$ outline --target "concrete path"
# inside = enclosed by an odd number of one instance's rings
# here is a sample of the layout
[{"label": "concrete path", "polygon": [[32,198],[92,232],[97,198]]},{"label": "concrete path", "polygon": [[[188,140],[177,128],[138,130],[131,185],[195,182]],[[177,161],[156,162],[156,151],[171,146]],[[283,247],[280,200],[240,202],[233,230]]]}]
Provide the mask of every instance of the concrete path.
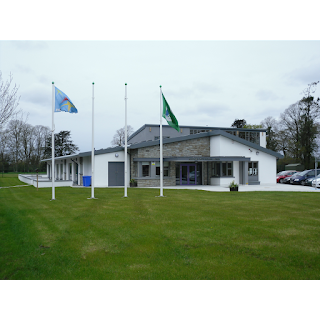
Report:
[{"label": "concrete path", "polygon": [[22,187],[26,187],[31,185],[17,185],[15,186],[10,186],[4,187],[0,187],[0,189],[5,188],[9,188]]},{"label": "concrete path", "polygon": [[[239,192],[263,191],[281,191],[285,192],[289,191],[302,192],[320,192],[320,188],[316,189],[312,187],[306,186],[296,185],[284,184],[280,184],[274,183],[276,184],[249,185],[239,185]],[[164,187],[164,189],[186,189],[193,190],[191,189],[217,192],[230,192],[228,187],[214,186],[205,185],[201,186],[176,186]]]}]

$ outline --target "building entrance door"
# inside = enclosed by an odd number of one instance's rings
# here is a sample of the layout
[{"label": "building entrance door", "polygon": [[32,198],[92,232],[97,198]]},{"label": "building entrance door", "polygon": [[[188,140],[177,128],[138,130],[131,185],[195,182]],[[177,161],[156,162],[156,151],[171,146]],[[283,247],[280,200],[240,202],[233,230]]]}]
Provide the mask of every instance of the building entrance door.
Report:
[{"label": "building entrance door", "polygon": [[180,185],[196,185],[197,183],[197,177],[196,164],[181,164],[180,167]]},{"label": "building entrance door", "polygon": [[108,167],[108,186],[124,186],[124,162],[109,162]]}]

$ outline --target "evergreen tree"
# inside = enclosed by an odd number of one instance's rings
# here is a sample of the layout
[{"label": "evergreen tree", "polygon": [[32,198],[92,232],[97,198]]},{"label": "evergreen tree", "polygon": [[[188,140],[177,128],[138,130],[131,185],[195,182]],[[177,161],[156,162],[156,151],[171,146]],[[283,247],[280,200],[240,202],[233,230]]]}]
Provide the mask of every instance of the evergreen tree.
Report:
[{"label": "evergreen tree", "polygon": [[244,119],[235,119],[235,120],[231,126],[231,127],[240,128],[244,128],[246,124],[246,120]]},{"label": "evergreen tree", "polygon": [[[69,131],[60,131],[59,133],[55,134],[55,157],[65,156],[66,155],[70,155],[75,153],[80,150],[79,149],[73,142],[71,138],[71,132]],[[44,152],[45,158],[51,158],[52,156],[52,139],[51,137],[47,137],[45,150]]]}]

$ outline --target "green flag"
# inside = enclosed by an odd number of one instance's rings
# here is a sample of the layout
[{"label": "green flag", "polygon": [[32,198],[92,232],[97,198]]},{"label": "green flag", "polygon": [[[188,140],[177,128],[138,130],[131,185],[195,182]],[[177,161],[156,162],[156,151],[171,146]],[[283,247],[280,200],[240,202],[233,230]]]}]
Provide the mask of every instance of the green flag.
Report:
[{"label": "green flag", "polygon": [[173,128],[179,132],[180,130],[178,122],[176,118],[172,112],[169,105],[166,100],[163,94],[162,93],[163,103],[163,108],[162,117],[165,118],[168,124],[169,125]]}]

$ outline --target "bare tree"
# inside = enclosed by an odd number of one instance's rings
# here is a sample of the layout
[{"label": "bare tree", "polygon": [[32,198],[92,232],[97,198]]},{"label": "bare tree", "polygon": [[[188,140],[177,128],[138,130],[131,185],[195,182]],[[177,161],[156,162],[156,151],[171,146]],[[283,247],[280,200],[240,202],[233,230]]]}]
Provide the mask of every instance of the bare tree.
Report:
[{"label": "bare tree", "polygon": [[[124,146],[125,144],[125,127],[124,127],[117,130],[115,135],[114,136],[112,141],[111,142],[112,146]],[[133,128],[129,125],[127,127],[127,134],[128,138],[134,131]]]},{"label": "bare tree", "polygon": [[29,171],[29,166],[31,163],[31,159],[34,154],[35,143],[35,139],[34,128],[33,126],[27,123],[23,123],[25,124],[22,124],[21,133],[21,139],[22,155],[24,162],[24,170],[26,173],[26,165],[27,167],[27,171]]},{"label": "bare tree", "polygon": [[8,141],[10,154],[12,159],[15,164],[16,168],[16,171],[18,171],[18,164],[22,159],[22,135],[23,129],[26,123],[26,120],[23,120],[23,113],[22,113],[19,119],[16,115],[15,119],[10,120],[8,124],[7,128],[9,132]]},{"label": "bare tree", "polygon": [[10,73],[9,80],[5,81],[3,81],[2,77],[2,73],[0,70],[0,128],[4,126],[15,113],[16,109],[19,104],[19,100],[20,98],[17,94],[19,89],[16,84],[11,89],[11,84],[13,79],[11,74]]},{"label": "bare tree", "polygon": [[44,151],[46,147],[46,142],[51,135],[51,132],[49,127],[40,125],[36,125],[34,128],[35,150],[34,149],[35,154],[36,162],[40,162],[41,158],[42,160],[44,156]]},{"label": "bare tree", "polygon": [[8,140],[9,132],[8,130],[2,130],[4,131],[0,131],[0,159],[2,164],[1,169],[2,173],[4,170],[5,162],[9,160],[8,144]]},{"label": "bare tree", "polygon": [[282,137],[287,140],[287,149],[288,155],[296,159],[301,159],[301,151],[300,140],[301,132],[300,134],[301,127],[302,115],[302,111],[299,105],[299,102],[291,105],[280,115],[280,122],[281,130],[283,133]]},{"label": "bare tree", "polygon": [[318,133],[318,125],[317,120],[320,116],[320,98],[315,98],[314,94],[319,81],[308,84],[308,87],[304,91],[304,97],[299,101],[302,112],[301,134],[300,139],[301,146],[302,152],[302,161],[306,167],[310,167],[312,162],[313,154],[317,148],[316,138]]},{"label": "bare tree", "polygon": [[302,163],[306,168],[310,168],[314,152],[318,149],[317,137],[319,133],[319,124],[317,120],[320,116],[320,99],[312,96],[318,83],[317,81],[308,85],[308,87],[304,92],[305,95],[302,99],[288,107],[281,115],[280,125],[283,139],[287,140],[287,155],[296,159]]},{"label": "bare tree", "polygon": [[266,147],[274,151],[278,151],[281,150],[280,146],[279,135],[279,131],[278,124],[277,120],[270,116],[266,118],[261,122],[261,126],[266,129],[267,129],[266,134]]}]

